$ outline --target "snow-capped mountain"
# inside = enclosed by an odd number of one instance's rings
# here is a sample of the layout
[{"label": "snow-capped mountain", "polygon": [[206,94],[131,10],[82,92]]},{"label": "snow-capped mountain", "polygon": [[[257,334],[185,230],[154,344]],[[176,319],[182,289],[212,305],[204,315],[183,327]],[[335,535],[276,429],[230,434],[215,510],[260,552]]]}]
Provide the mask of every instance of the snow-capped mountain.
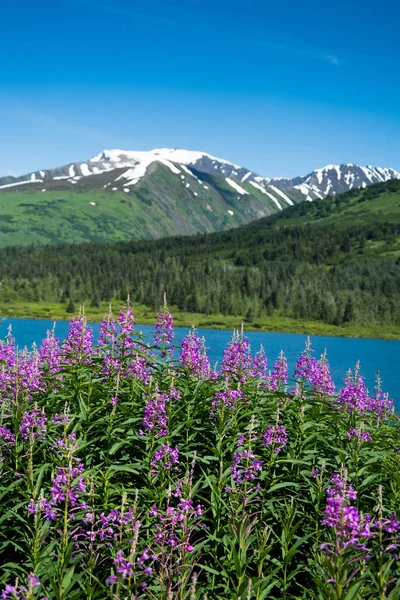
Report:
[{"label": "snow-capped mountain", "polygon": [[[156,163],[165,164],[172,172],[179,170],[192,176],[195,171],[212,175],[219,175],[241,195],[247,194],[239,184],[251,184],[259,191],[269,191],[277,200],[282,199],[289,205],[288,199],[295,203],[304,200],[312,201],[317,198],[322,198],[395,178],[400,178],[400,173],[393,169],[384,167],[360,166],[352,164],[330,165],[318,169],[306,175],[292,178],[272,177],[264,177],[248,169],[204,152],[165,148],[146,151],[105,150],[85,162],[72,163],[58,168],[41,170],[19,177],[0,177],[0,190],[32,183],[43,183],[49,180],[74,184],[84,177],[109,173],[109,182],[104,186],[119,189],[137,184],[146,174],[150,166]],[[232,186],[231,181],[237,182],[238,186]],[[280,194],[277,190],[286,192]]]},{"label": "snow-capped mountain", "polygon": [[294,187],[302,192],[306,200],[312,200],[316,198],[324,198],[328,196],[343,193],[352,189],[363,188],[373,184],[387,181],[391,179],[400,179],[400,173],[391,168],[366,166],[366,167],[350,164],[332,165],[328,165],[320,169],[314,171],[305,177]]},{"label": "snow-capped mountain", "polygon": [[288,178],[263,177],[255,172],[228,161],[203,152],[164,148],[145,152],[117,150],[106,150],[84,162],[77,162],[56,168],[39,170],[20,177],[0,177],[0,244],[55,243],[72,241],[138,239],[216,231],[236,227],[283,210],[294,204],[314,200],[396,178],[400,180],[400,174],[393,169],[352,165],[329,165],[302,177]]}]

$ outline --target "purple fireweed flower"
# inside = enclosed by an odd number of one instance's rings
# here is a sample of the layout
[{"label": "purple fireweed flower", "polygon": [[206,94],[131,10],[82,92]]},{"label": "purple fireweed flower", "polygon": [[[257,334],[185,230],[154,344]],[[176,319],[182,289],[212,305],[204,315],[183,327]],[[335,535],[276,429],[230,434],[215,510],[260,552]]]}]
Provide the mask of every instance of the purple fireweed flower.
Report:
[{"label": "purple fireweed flower", "polygon": [[19,599],[24,597],[16,586],[12,586],[8,584],[7,584],[4,589],[0,596],[1,600],[13,599],[17,598]]},{"label": "purple fireweed flower", "polygon": [[328,496],[341,495],[348,500],[354,501],[356,499],[357,493],[352,483],[348,483],[344,477],[340,474],[336,473],[331,476],[330,482],[334,486],[327,486],[327,492]]},{"label": "purple fireweed flower", "polygon": [[57,426],[59,426],[63,425],[68,426],[72,421],[72,419],[68,416],[68,412],[64,412],[63,414],[57,413],[56,413],[52,419],[52,423]]},{"label": "purple fireweed flower", "polygon": [[368,397],[366,403],[366,409],[377,417],[380,417],[392,412],[394,407],[393,400],[389,399],[388,394],[386,394],[377,389],[376,395],[373,397]]},{"label": "purple fireweed flower", "polygon": [[35,349],[30,354],[26,349],[21,353],[17,353],[15,347],[14,340],[9,332],[5,343],[0,341],[0,390],[3,407],[12,403],[18,403],[22,400],[32,400],[39,392],[44,391],[45,387],[43,379],[43,371],[38,351]]},{"label": "purple fireweed flower", "polygon": [[177,506],[172,506],[168,501],[167,508],[163,509],[152,506],[148,514],[156,519],[155,527],[156,531],[153,547],[153,556],[156,560],[158,555],[162,556],[166,549],[176,554],[176,560],[187,552],[193,552],[193,547],[190,543],[190,537],[193,530],[199,526],[199,517],[202,515],[204,507],[200,505],[195,506],[193,500],[180,496],[179,501]]},{"label": "purple fireweed flower", "polygon": [[327,487],[327,505],[324,511],[324,517],[321,523],[334,529],[336,534],[336,545],[328,544],[324,544],[320,547],[328,553],[333,552],[339,552],[349,547],[356,547],[361,549],[365,549],[365,540],[371,536],[371,517],[368,515],[361,515],[356,507],[352,506],[350,503],[356,499],[357,493],[353,488],[352,484],[348,484],[345,478],[338,474],[334,474],[330,480],[333,485]]},{"label": "purple fireweed flower", "polygon": [[132,349],[136,347],[136,342],[134,341],[135,333],[134,329],[135,319],[134,314],[132,310],[129,305],[123,310],[121,310],[117,319],[120,328],[119,351],[119,356],[124,357]]},{"label": "purple fireweed flower", "polygon": [[269,379],[269,383],[268,387],[270,391],[278,391],[283,386],[287,383],[288,367],[286,358],[282,350],[278,359],[274,364],[272,373]]},{"label": "purple fireweed flower", "polygon": [[204,345],[201,339],[195,333],[194,329],[182,340],[180,356],[180,361],[183,367],[188,370],[190,374],[200,377],[208,377],[210,373],[210,363],[204,349]]},{"label": "purple fireweed flower", "polygon": [[125,310],[121,310],[117,319],[120,329],[121,335],[126,336],[131,336],[134,332],[135,319],[134,314],[130,306],[126,306]]},{"label": "purple fireweed flower", "polygon": [[33,597],[34,588],[40,587],[40,582],[37,576],[32,573],[27,575],[27,587],[19,584],[18,579],[14,586],[7,584],[4,589],[0,595],[1,600],[13,600],[17,599],[20,600],[25,600]]},{"label": "purple fireweed flower", "polygon": [[[371,536],[373,538],[379,543],[379,550],[384,553],[388,553],[398,559],[398,551],[400,539],[399,535],[400,533],[400,523],[399,519],[395,513],[390,514],[389,517],[383,517],[382,513],[383,509],[382,502],[382,490],[379,485],[378,492],[379,517],[369,524],[372,531]],[[395,556],[392,552],[396,552]]]},{"label": "purple fireweed flower", "polygon": [[313,391],[322,394],[326,396],[333,396],[335,392],[335,386],[332,379],[330,371],[330,367],[327,359],[324,353],[316,363],[315,368],[310,381]]},{"label": "purple fireweed flower", "polygon": [[0,390],[2,393],[3,401],[7,399],[12,395],[15,396],[15,372],[17,355],[16,357],[15,341],[11,335],[11,331],[10,327],[8,333],[5,343],[2,339],[0,342],[0,363],[1,367],[0,372]]},{"label": "purple fireweed flower", "polygon": [[47,418],[45,414],[44,409],[40,410],[37,408],[33,408],[35,409],[27,410],[23,415],[19,429],[21,433],[21,437],[26,440],[31,438],[33,439],[38,438],[36,439],[46,440],[47,422]]},{"label": "purple fireweed flower", "polygon": [[344,386],[340,391],[339,396],[337,400],[338,404],[344,407],[349,413],[353,410],[357,412],[364,413],[367,408],[367,392],[364,381],[364,378],[358,374],[358,364],[354,377],[351,371],[348,372],[344,382]]},{"label": "purple fireweed flower", "polygon": [[80,447],[76,440],[76,432],[72,432],[63,438],[55,438],[52,448],[57,454],[73,454]]},{"label": "purple fireweed flower", "polygon": [[103,512],[97,516],[93,513],[86,513],[82,521],[83,528],[78,531],[74,537],[77,546],[85,546],[87,542],[92,543],[95,541],[103,542],[110,546],[114,541],[118,540],[122,529],[130,536],[139,530],[141,524],[138,520],[134,510],[131,508],[122,512],[117,509],[112,510],[107,514]]},{"label": "purple fireweed flower", "polygon": [[137,379],[146,385],[150,382],[151,378],[151,373],[148,367],[148,359],[144,356],[140,356],[137,352],[134,356],[126,366],[125,371],[125,377],[128,378],[132,377]]},{"label": "purple fireweed flower", "polygon": [[146,561],[150,560],[154,560],[156,557],[152,552],[150,548],[148,546],[138,558],[136,562],[140,565],[144,565]]},{"label": "purple fireweed flower", "polygon": [[161,357],[164,358],[167,356],[172,354],[172,349],[167,347],[171,345],[174,338],[174,333],[173,316],[169,311],[167,307],[166,302],[164,302],[164,311],[158,314],[157,319],[155,326],[154,342],[154,346],[161,345]]},{"label": "purple fireweed flower", "polygon": [[318,468],[314,468],[311,473],[311,477],[315,479],[316,478],[319,476],[319,472]]},{"label": "purple fireweed flower", "polygon": [[116,572],[123,578],[121,579],[126,579],[133,575],[134,571],[133,564],[128,561],[124,558],[121,550],[117,552],[117,555],[113,563],[116,565]]},{"label": "purple fireweed flower", "polygon": [[117,330],[114,318],[110,308],[110,310],[107,316],[103,318],[100,325],[99,338],[98,343],[100,347],[110,346],[112,347],[115,345],[117,337]]},{"label": "purple fireweed flower", "polygon": [[[146,567],[144,563],[145,560],[154,560],[154,555],[149,555],[143,558],[146,552],[141,556],[134,555],[130,555],[128,559],[123,554],[122,550],[118,550],[114,563],[117,575],[113,574],[107,579],[107,585],[124,584],[125,580],[129,580],[131,587],[137,587],[145,590],[149,583],[142,581],[152,574],[153,570],[150,566]],[[133,576],[135,577],[134,581],[130,581]],[[146,550],[150,552],[150,548]]]},{"label": "purple fireweed flower", "polygon": [[311,354],[311,342],[309,336],[306,342],[306,346],[304,350],[297,361],[294,373],[294,377],[301,378],[304,382],[308,381],[311,385],[312,390],[317,393],[330,396],[334,394],[335,388],[331,376],[329,364],[325,352],[318,361]]},{"label": "purple fireweed flower", "polygon": [[31,498],[29,503],[28,506],[28,514],[36,516],[38,512],[40,512],[40,502],[36,503],[35,502],[33,498]]},{"label": "purple fireweed flower", "polygon": [[32,590],[37,587],[40,587],[40,582],[37,576],[33,574],[29,574],[27,575],[28,589],[31,590]]},{"label": "purple fireweed flower", "polygon": [[54,336],[54,329],[47,331],[47,336],[42,342],[39,352],[39,359],[42,366],[51,375],[58,373],[61,369],[62,358],[61,354],[61,350],[58,338]]},{"label": "purple fireweed flower", "polygon": [[234,331],[232,339],[223,353],[223,358],[221,364],[221,370],[224,376],[227,381],[233,380],[243,382],[248,378],[252,363],[252,359],[248,340],[242,335],[244,334],[237,331]]},{"label": "purple fireweed flower", "polygon": [[42,511],[45,515],[46,519],[48,522],[53,521],[56,519],[56,511],[49,501],[44,498],[38,503],[36,513],[31,513],[34,514],[36,519],[36,514],[40,511]]},{"label": "purple fireweed flower", "polygon": [[379,383],[375,397],[369,397],[364,381],[363,377],[359,375],[359,364],[357,364],[355,374],[349,371],[344,381],[344,385],[339,394],[337,401],[338,405],[344,407],[349,412],[354,411],[363,414],[370,413],[378,418],[388,413],[393,411],[393,401],[388,398],[388,395],[381,392]]},{"label": "purple fireweed flower", "polygon": [[6,344],[0,343],[0,390],[2,394],[3,404],[10,404],[11,400],[18,403],[22,397],[28,401],[33,399],[34,396],[45,389],[42,376],[42,367],[40,363],[39,354],[36,349],[29,354],[26,349],[21,353],[16,353],[13,341]]},{"label": "purple fireweed flower", "polygon": [[[156,393],[155,396],[147,400],[144,411],[144,417],[142,423],[145,431],[153,432],[160,437],[166,436],[168,432],[167,427],[167,419],[164,395]],[[138,430],[139,435],[143,435],[142,429]]]},{"label": "purple fireweed flower", "polygon": [[357,442],[360,443],[363,441],[368,442],[368,441],[372,441],[372,438],[369,432],[356,429],[354,427],[350,427],[349,431],[346,434],[346,435],[348,439],[355,438],[359,441]]},{"label": "purple fireweed flower", "polygon": [[223,391],[216,393],[212,402],[211,406],[214,408],[221,406],[224,406],[232,411],[236,410],[238,403],[246,400],[245,396],[242,390],[228,389]]},{"label": "purple fireweed flower", "polygon": [[151,398],[146,401],[144,412],[143,425],[145,430],[150,431],[159,437],[167,436],[167,425],[166,402],[170,399],[167,394],[156,391]]},{"label": "purple fireweed flower", "polygon": [[250,371],[251,376],[258,379],[265,380],[267,376],[267,357],[264,351],[262,345],[260,349],[254,356]]},{"label": "purple fireweed flower", "polygon": [[285,427],[278,425],[267,427],[264,433],[262,442],[264,446],[272,446],[275,454],[279,453],[282,449],[286,447],[287,443],[287,433]]},{"label": "purple fireweed flower", "polygon": [[14,433],[2,425],[0,425],[0,443],[1,445],[12,446],[15,444],[15,437]]},{"label": "purple fireweed flower", "polygon": [[316,362],[315,358],[311,354],[311,341],[309,337],[307,337],[305,349],[301,354],[299,358],[296,362],[294,373],[294,377],[297,377],[305,380],[309,380],[313,375],[313,373],[316,367]]},{"label": "purple fireweed flower", "polygon": [[261,460],[255,458],[254,451],[241,447],[233,454],[231,469],[231,476],[236,485],[238,486],[248,481],[259,479],[256,475],[262,471],[262,464]]},{"label": "purple fireweed flower", "polygon": [[62,353],[66,361],[71,364],[79,363],[86,364],[90,364],[92,360],[92,343],[93,333],[91,328],[87,326],[87,319],[82,315],[71,319],[68,334],[62,346]]},{"label": "purple fireweed flower", "polygon": [[400,532],[400,522],[396,514],[397,513],[393,513],[388,517],[390,518],[385,519],[378,523],[377,528],[381,528],[382,530],[392,534]]},{"label": "purple fireweed flower", "polygon": [[[237,445],[237,449],[232,457],[231,472],[231,477],[234,484],[233,488],[224,488],[228,492],[238,492],[244,502],[248,495],[261,488],[258,484],[254,485],[256,481],[260,479],[259,475],[262,470],[262,461],[256,457],[252,445],[258,438],[254,431],[254,417],[251,417],[250,430],[238,436]],[[252,482],[252,486],[247,486],[248,482]]]},{"label": "purple fireweed flower", "polygon": [[334,394],[335,388],[331,377],[329,364],[325,352],[318,361],[311,354],[311,343],[310,338],[307,338],[305,350],[301,354],[297,361],[294,373],[294,377],[300,378],[305,382],[309,382],[313,391],[320,394],[331,396]]},{"label": "purple fireweed flower", "polygon": [[121,363],[120,359],[115,357],[111,355],[106,355],[103,360],[103,364],[102,371],[103,374],[109,376],[115,376],[121,369]]},{"label": "purple fireweed flower", "polygon": [[173,470],[177,471],[179,462],[179,451],[176,445],[174,449],[167,443],[162,445],[161,449],[157,450],[151,460],[152,476],[155,477],[157,472],[167,470]]},{"label": "purple fireweed flower", "polygon": [[83,464],[80,462],[73,466],[56,468],[56,476],[53,478],[50,492],[51,496],[50,504],[53,506],[64,503],[67,501],[70,507],[74,507],[77,504],[81,494],[85,493],[86,489],[86,485],[84,477],[82,475],[84,468]]}]

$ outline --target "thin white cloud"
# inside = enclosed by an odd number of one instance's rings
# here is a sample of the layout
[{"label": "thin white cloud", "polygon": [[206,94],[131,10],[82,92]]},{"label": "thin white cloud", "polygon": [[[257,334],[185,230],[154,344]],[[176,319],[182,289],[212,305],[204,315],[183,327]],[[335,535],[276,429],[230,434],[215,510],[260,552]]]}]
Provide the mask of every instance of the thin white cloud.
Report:
[{"label": "thin white cloud", "polygon": [[[237,41],[244,43],[248,46],[274,50],[292,55],[330,63],[336,66],[341,62],[335,54],[329,53],[300,39],[288,36],[276,36],[272,31],[265,31],[265,38],[260,38],[252,37],[241,34]],[[129,18],[135,21],[149,21],[152,25],[155,22],[162,25],[180,28],[179,20],[175,19],[169,19],[159,14],[152,14],[144,13],[135,8],[131,9],[123,6],[95,0],[68,0],[66,2],[83,4],[96,11],[100,10],[106,13]],[[220,31],[217,27],[213,27],[208,23],[202,23],[201,29],[219,37]]]},{"label": "thin white cloud", "polygon": [[276,41],[270,38],[264,40],[246,39],[247,43],[252,44],[260,48],[275,50],[294,56],[298,56],[320,61],[327,62],[333,65],[338,65],[341,63],[336,55],[328,54],[319,48],[311,45],[301,40],[293,38],[282,38]]}]

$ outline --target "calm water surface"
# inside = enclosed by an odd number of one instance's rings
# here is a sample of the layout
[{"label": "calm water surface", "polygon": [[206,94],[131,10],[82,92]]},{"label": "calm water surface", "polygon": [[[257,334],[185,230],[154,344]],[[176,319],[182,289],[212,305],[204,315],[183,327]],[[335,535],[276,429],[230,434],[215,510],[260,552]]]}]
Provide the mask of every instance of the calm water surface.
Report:
[{"label": "calm water surface", "polygon": [[[372,393],[375,382],[375,373],[379,370],[383,383],[383,388],[395,402],[396,408],[400,411],[400,341],[367,339],[360,339],[317,336],[311,338],[316,357],[326,349],[331,367],[332,375],[336,385],[340,386],[343,378],[349,368],[353,368],[359,359],[361,364],[361,374],[365,377],[367,385]],[[247,332],[253,352],[257,351],[262,344],[268,356],[268,366],[271,367],[280,350],[284,351],[288,359],[290,372],[293,371],[297,357],[304,348],[306,335],[256,332]],[[5,318],[2,323],[1,338],[6,335],[7,327],[11,325],[16,342],[20,348],[26,346],[30,347],[34,342],[39,345],[47,330],[52,328],[54,321],[46,320],[12,319]],[[200,329],[198,334],[205,337],[211,363],[220,362],[224,348],[231,338],[232,333],[227,331]],[[56,336],[63,340],[67,334],[69,323],[64,321],[57,321],[56,326]],[[187,328],[175,328],[177,346],[188,332]],[[153,331],[153,326],[137,325],[137,330],[142,331],[144,335],[150,337]],[[99,330],[99,324],[94,322],[91,326],[96,337]]]}]

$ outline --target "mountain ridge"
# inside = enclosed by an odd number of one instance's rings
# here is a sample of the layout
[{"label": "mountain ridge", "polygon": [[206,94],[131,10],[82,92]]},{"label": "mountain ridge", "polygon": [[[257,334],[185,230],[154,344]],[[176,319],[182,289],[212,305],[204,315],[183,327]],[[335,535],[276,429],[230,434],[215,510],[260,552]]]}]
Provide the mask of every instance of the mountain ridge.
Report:
[{"label": "mountain ridge", "polygon": [[246,168],[207,153],[180,149],[161,148],[149,151],[104,150],[85,162],[77,162],[51,169],[40,170],[18,177],[7,176],[0,179],[0,246],[95,241],[110,241],[160,238],[172,235],[186,235],[231,229],[273,214],[305,201],[309,202],[378,183],[400,178],[400,173],[388,167],[365,167],[352,164],[328,165],[301,177],[287,178],[264,177]]},{"label": "mountain ridge", "polygon": [[[330,193],[342,193],[348,189],[362,187],[394,178],[400,178],[400,173],[391,167],[362,166],[351,163],[331,164],[314,170],[304,176],[286,177],[269,177],[263,176],[254,171],[205,152],[178,149],[163,148],[149,151],[131,151],[115,149],[105,150],[84,162],[72,162],[62,166],[51,169],[42,169],[17,177],[9,175],[0,178],[0,189],[24,183],[43,182],[49,178],[59,180],[64,179],[72,183],[80,178],[111,171],[121,168],[133,169],[136,173],[126,173],[127,185],[134,185],[140,178],[144,176],[148,166],[154,162],[159,161],[170,167],[170,163],[194,167],[198,171],[212,174],[216,172],[241,183],[253,181],[263,186],[273,185],[279,189],[297,188],[306,198],[313,193],[325,196]],[[342,183],[343,178],[347,189],[335,189],[331,182],[335,180]],[[321,191],[317,186],[325,186],[325,192]],[[326,182],[327,177],[332,181]]]}]

